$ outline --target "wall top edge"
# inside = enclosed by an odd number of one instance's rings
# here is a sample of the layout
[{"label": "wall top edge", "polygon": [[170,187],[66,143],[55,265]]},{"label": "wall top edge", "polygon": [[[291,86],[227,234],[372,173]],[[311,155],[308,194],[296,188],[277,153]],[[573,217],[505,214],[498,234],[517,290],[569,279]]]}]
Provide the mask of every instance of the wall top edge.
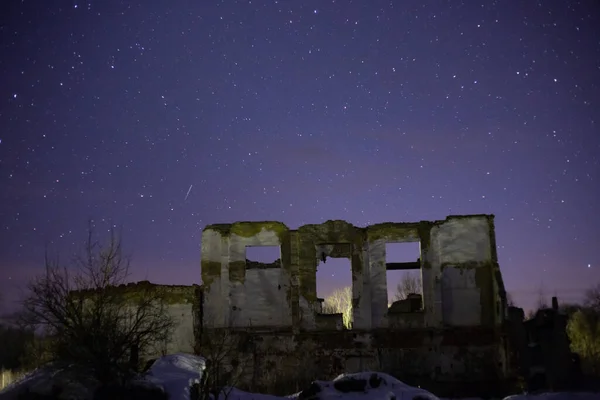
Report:
[{"label": "wall top edge", "polygon": [[431,225],[440,225],[453,220],[468,219],[466,220],[481,219],[485,218],[493,224],[494,214],[467,214],[463,215],[449,215],[443,220],[428,221],[424,220],[416,222],[384,222],[373,224],[363,227],[355,226],[348,222],[343,220],[328,220],[320,224],[307,224],[300,226],[296,229],[291,229],[281,221],[241,221],[230,223],[213,224],[207,225],[203,228],[203,232],[217,232],[224,236],[228,236],[231,234],[248,237],[255,236],[263,230],[269,231],[273,231],[279,234],[286,232],[294,232],[313,229],[320,229],[327,228],[335,230],[340,229],[352,229],[368,231],[389,227],[393,227],[401,229],[415,229],[424,224]]}]

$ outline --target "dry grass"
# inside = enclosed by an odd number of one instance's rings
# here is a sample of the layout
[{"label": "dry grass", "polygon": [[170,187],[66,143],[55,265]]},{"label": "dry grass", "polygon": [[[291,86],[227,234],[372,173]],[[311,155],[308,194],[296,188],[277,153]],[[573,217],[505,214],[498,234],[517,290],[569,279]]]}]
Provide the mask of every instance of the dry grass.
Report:
[{"label": "dry grass", "polygon": [[0,369],[0,390],[1,390],[15,381],[23,377],[26,373],[25,371],[17,370],[10,370]]}]

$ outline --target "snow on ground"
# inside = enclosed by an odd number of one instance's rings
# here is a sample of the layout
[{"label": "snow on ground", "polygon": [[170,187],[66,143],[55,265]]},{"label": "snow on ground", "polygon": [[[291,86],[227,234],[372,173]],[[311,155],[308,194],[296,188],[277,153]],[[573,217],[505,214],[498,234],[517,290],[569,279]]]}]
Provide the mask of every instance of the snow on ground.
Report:
[{"label": "snow on ground", "polygon": [[22,378],[12,383],[0,391],[0,400],[16,400],[20,394],[27,390],[37,393],[44,394],[50,393],[54,384],[57,383],[61,386],[66,388],[63,395],[72,398],[84,398],[91,397],[95,383],[91,380],[86,382],[75,383],[72,378],[72,374],[67,373],[63,370],[56,370],[49,366],[37,369],[27,374]]},{"label": "snow on ground", "polygon": [[558,392],[553,393],[545,393],[534,395],[533,394],[525,395],[526,394],[508,396],[503,400],[600,400],[600,393],[594,393]]},{"label": "snow on ground", "polygon": [[181,353],[164,356],[156,360],[149,369],[144,379],[145,380],[162,388],[169,396],[169,400],[185,400],[189,399],[189,388],[193,383],[198,382],[205,365],[203,358],[189,354]]},{"label": "snow on ground", "polygon": [[227,400],[288,400],[288,397],[280,397],[272,395],[253,393],[245,392],[234,388],[227,392]]},{"label": "snow on ground", "polygon": [[[346,374],[340,375],[332,381],[316,381],[304,391],[304,395],[313,395],[320,400],[410,400],[416,399],[421,400],[439,400],[436,396],[422,389],[412,387],[386,374],[377,372],[361,372],[363,373]],[[234,388],[227,396],[227,400],[287,400],[299,398],[302,392],[283,397],[245,392]]]},{"label": "snow on ground", "polygon": [[[412,387],[386,374],[371,372],[340,375],[332,381],[317,381],[309,388],[322,400],[390,400],[394,398],[398,400],[412,400],[418,395],[420,400],[439,400],[436,396],[422,389]],[[204,366],[204,359],[188,354],[179,353],[160,358],[151,366],[145,380],[163,388],[169,395],[170,400],[189,400],[189,387],[199,378]],[[245,392],[234,388],[228,391],[227,400],[287,400],[291,397],[297,397],[300,393],[287,397],[280,397],[269,395]]]},{"label": "snow on ground", "polygon": [[[312,386],[305,391],[311,392],[317,395],[320,400],[390,400],[394,399],[399,400],[411,400],[415,399],[424,400],[439,400],[438,397],[423,389],[410,386],[389,375],[378,372],[360,372],[362,373],[344,374],[340,375],[332,381],[315,381]],[[299,397],[299,393],[288,397]]]},{"label": "snow on ground", "polygon": [[[378,372],[364,372],[340,375],[332,381],[316,381],[303,392],[304,397],[311,395],[322,400],[440,400],[436,396],[423,389],[412,387],[386,374]],[[140,382],[161,387],[169,396],[169,400],[190,400],[189,387],[199,380],[205,364],[203,358],[190,354],[178,353],[159,358],[154,362]],[[17,381],[0,391],[0,400],[16,400],[19,393],[25,389],[29,388],[39,393],[47,391],[56,380],[61,380],[60,372],[53,372],[48,368],[40,368]],[[546,393],[538,395],[516,395],[507,397],[503,400],[600,400],[600,394],[584,393]],[[283,397],[262,394],[250,393],[233,388],[228,394],[227,400],[297,400],[299,393]],[[88,390],[86,394],[91,395]]]},{"label": "snow on ground", "polygon": [[33,386],[50,377],[50,373],[42,368],[41,368],[27,374],[20,379],[16,380],[10,384],[0,391],[0,400],[9,400],[16,399],[19,392],[26,386]]}]

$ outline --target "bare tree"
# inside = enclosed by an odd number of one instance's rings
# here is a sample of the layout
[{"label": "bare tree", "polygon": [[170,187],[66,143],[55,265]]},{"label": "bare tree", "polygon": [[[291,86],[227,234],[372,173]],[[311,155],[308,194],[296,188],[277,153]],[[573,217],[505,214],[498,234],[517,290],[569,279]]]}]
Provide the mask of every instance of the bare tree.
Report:
[{"label": "bare tree", "polygon": [[[251,345],[250,335],[243,331],[237,331],[227,327],[216,328],[214,323],[215,318],[207,314],[204,318],[202,331],[199,342],[196,346],[195,352],[203,357],[205,361],[205,368],[201,375],[201,380],[196,391],[202,400],[217,399],[226,400],[233,388],[241,383],[252,359],[250,355]],[[252,363],[256,366],[256,360]]]},{"label": "bare tree", "polygon": [[422,284],[417,273],[407,272],[402,277],[400,281],[397,286],[395,296],[395,301],[402,300],[406,299],[409,294],[422,294]]},{"label": "bare tree", "polygon": [[335,290],[331,295],[325,298],[322,309],[325,314],[341,313],[342,315],[344,325],[346,328],[350,328],[352,324],[352,288],[348,286],[343,288]]},{"label": "bare tree", "polygon": [[46,268],[45,273],[33,279],[27,286],[28,292],[23,303],[23,319],[29,326],[44,330],[48,341],[49,353],[53,361],[62,368],[68,366],[75,371],[89,373],[101,384],[123,383],[135,366],[137,357],[158,343],[166,341],[170,337],[174,324],[166,309],[163,293],[158,287],[149,284],[136,286],[135,293],[127,293],[121,285],[127,281],[129,274],[129,259],[123,254],[120,237],[112,229],[106,246],[97,241],[90,221],[87,239],[81,256],[76,257],[70,264],[63,265],[57,260],[46,256]]}]

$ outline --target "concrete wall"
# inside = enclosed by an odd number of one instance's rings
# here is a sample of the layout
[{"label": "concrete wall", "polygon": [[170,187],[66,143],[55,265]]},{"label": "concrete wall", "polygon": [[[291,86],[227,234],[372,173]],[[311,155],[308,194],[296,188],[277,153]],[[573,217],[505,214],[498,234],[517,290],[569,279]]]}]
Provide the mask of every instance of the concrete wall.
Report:
[{"label": "concrete wall", "polygon": [[[274,231],[263,229],[254,236],[250,237],[244,237],[233,233],[229,238],[230,288],[230,300],[231,312],[229,322],[230,326],[274,326],[291,325],[291,310],[286,296],[290,283],[290,276],[282,268],[262,269],[256,269],[250,270],[246,269],[246,246],[281,246],[281,242]],[[235,265],[235,276],[232,280],[231,264]]]},{"label": "concrete wall", "polygon": [[[201,291],[199,285],[160,285],[151,283],[147,281],[138,282],[109,287],[105,290],[111,291],[111,295],[119,296],[119,300],[124,301],[125,308],[120,308],[123,313],[122,317],[126,318],[133,317],[139,309],[135,306],[136,302],[159,298],[161,302],[155,304],[164,306],[168,315],[172,318],[174,324],[171,336],[166,342],[155,343],[142,350],[144,354],[140,354],[140,358],[145,359],[155,358],[165,354],[180,352],[193,352],[197,337],[196,330],[200,315],[199,311]],[[89,305],[93,302],[93,298],[86,298],[93,295],[94,291],[74,291],[71,295],[82,296]],[[152,308],[152,311],[158,311],[158,308]]]},{"label": "concrete wall", "polygon": [[[371,369],[389,372],[399,377],[406,374],[436,381],[491,379],[506,374],[506,355],[501,325],[506,311],[505,292],[496,256],[493,215],[450,216],[443,221],[425,221],[410,223],[383,223],[360,228],[343,221],[328,221],[322,224],[305,225],[293,231],[279,222],[245,222],[205,227],[202,239],[203,318],[204,330],[199,342],[215,334],[255,335],[257,340],[245,341],[252,347],[241,351],[240,357],[270,365],[252,365],[252,375],[248,382],[260,382],[260,372],[267,370],[298,375],[298,370],[311,375],[310,379],[332,377],[337,373]],[[396,312],[388,311],[386,243],[420,242],[420,266],[423,288],[421,309],[396,307]],[[342,324],[342,315],[322,315],[316,293],[316,269],[323,258],[340,257],[351,259],[352,272],[353,328],[347,331]],[[278,268],[246,262],[245,247],[276,244],[281,250],[281,262]]]},{"label": "concrete wall", "polygon": [[[295,333],[289,332],[261,332],[256,340],[247,341],[248,331],[211,332],[216,335],[230,335],[230,342],[237,350],[230,355],[247,373],[238,380],[238,386],[254,391],[273,390],[268,385],[274,381],[285,382],[289,378],[287,389],[289,394],[289,387],[308,387],[311,381],[332,379],[339,374],[366,371],[382,371],[397,377],[409,384],[431,386],[437,383],[452,382],[472,383],[497,379],[498,353],[494,346],[494,333],[488,329],[457,328],[455,332],[444,332],[434,329],[423,331],[405,331],[401,333],[388,329],[365,332],[340,331]],[[458,393],[452,390],[448,395]]]},{"label": "concrete wall", "polygon": [[246,276],[244,290],[240,297],[244,297],[245,301],[240,307],[239,316],[233,318],[234,325],[239,326],[245,326],[249,324],[252,326],[274,326],[291,325],[291,311],[286,298],[286,294],[290,284],[290,277],[280,268],[276,269],[258,269],[246,271]]},{"label": "concrete wall", "polygon": [[468,218],[449,219],[445,223],[434,226],[431,231],[431,265],[434,276],[440,277],[441,285],[436,285],[436,290],[441,296],[441,303],[442,320],[444,325],[459,326],[497,325],[501,323],[498,317],[496,304],[500,301],[499,291],[493,289],[501,285],[503,291],[503,283],[497,281],[495,272],[499,270],[495,254],[495,245],[493,235],[493,218],[489,216],[475,216]]},{"label": "concrete wall", "polygon": [[203,325],[213,327],[223,327],[229,325],[229,293],[230,289],[229,278],[229,241],[227,236],[221,231],[214,228],[204,230],[202,234],[201,249],[202,253],[201,264],[204,297],[202,309]]},{"label": "concrete wall", "polygon": [[[289,271],[289,262],[278,268],[260,269],[246,269],[246,246],[282,246],[281,241],[276,231],[268,229],[268,224],[265,229],[258,227],[251,236],[214,230],[204,230],[202,242],[202,273],[205,295],[203,311],[205,326],[217,328],[227,326],[235,327],[246,326],[260,327],[291,326],[292,313],[289,301],[289,293],[292,281]],[[243,232],[243,224],[239,232]]]},{"label": "concrete wall", "polygon": [[[485,215],[453,216],[441,221],[406,223],[383,223],[360,228],[343,221],[328,221],[322,224],[305,225],[292,231],[279,221],[249,222],[206,226],[202,238],[202,274],[205,296],[203,312],[205,325],[213,327],[234,327],[257,326],[312,330],[320,330],[323,323],[317,323],[318,305],[316,295],[316,268],[322,256],[350,258],[352,267],[353,330],[367,330],[380,328],[416,326],[429,327],[499,325],[504,318],[506,307],[504,288],[496,257],[493,216]],[[385,243],[410,242],[420,241],[423,306],[422,316],[391,316],[388,311]],[[247,269],[245,250],[246,246],[281,246],[281,268]]]},{"label": "concrete wall", "polygon": [[173,319],[175,325],[171,340],[167,343],[166,352],[167,354],[171,354],[179,352],[192,353],[194,352],[195,339],[194,322],[196,317],[194,315],[194,308],[192,304],[170,304],[168,307],[168,313]]},{"label": "concrete wall", "polygon": [[402,316],[394,316],[394,326],[414,325],[415,320],[425,322],[425,315],[433,312],[430,308],[433,301],[432,294],[429,288],[429,276],[424,267],[429,232],[427,223],[385,223],[370,226],[366,228],[366,245],[368,253],[368,260],[370,282],[366,289],[370,291],[370,307],[371,311],[369,328],[384,328],[390,326],[388,311],[388,293],[386,259],[386,243],[421,242],[421,271],[423,287],[423,303],[425,310],[422,316],[408,317],[406,324],[401,320]]}]

